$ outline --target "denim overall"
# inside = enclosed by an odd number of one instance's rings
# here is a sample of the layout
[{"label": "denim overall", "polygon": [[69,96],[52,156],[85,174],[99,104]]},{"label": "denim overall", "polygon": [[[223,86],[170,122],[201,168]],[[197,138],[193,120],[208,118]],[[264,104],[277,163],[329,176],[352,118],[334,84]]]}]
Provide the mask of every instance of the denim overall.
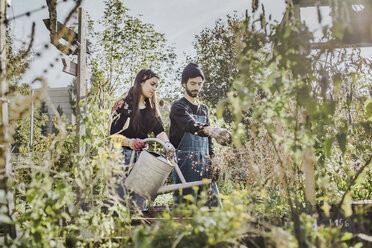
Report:
[{"label": "denim overall", "polygon": [[[176,151],[177,158],[177,162],[186,182],[198,181],[208,177],[207,165],[211,162],[209,158],[209,144],[208,137],[201,137],[193,134],[189,132],[185,132],[182,138]],[[186,202],[183,196],[187,195],[192,194],[195,199],[199,198],[200,191],[196,192],[191,188],[187,188],[182,190],[182,196],[180,191],[175,191],[174,195],[176,204],[182,202]],[[218,193],[218,189],[216,183],[213,181],[211,185],[211,190],[209,199],[206,205],[211,207],[213,206],[217,206],[218,202],[216,196]],[[191,115],[195,120],[203,124],[205,124],[207,120],[206,116],[195,115]],[[181,183],[180,179],[174,169],[173,171],[173,177],[176,184]]]},{"label": "denim overall", "polygon": [[[125,180],[129,173],[129,169],[130,161],[132,154],[133,150],[123,147],[122,152],[125,158],[125,176],[123,177],[122,175],[116,176],[115,175],[116,179],[115,185],[116,187],[116,191],[118,195],[121,199],[122,200],[126,201],[129,194],[129,205],[130,209],[134,209],[136,207],[140,208],[138,209],[142,211],[148,210],[147,209],[147,202],[145,198],[134,192],[130,192],[129,190],[125,188],[124,184]],[[140,152],[138,151],[137,150],[135,157],[134,162],[136,161],[138,157]]]}]

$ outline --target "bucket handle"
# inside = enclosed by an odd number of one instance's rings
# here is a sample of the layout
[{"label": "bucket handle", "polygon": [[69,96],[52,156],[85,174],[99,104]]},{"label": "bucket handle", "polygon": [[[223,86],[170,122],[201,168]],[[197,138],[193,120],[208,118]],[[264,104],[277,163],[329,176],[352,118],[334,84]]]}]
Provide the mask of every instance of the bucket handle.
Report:
[{"label": "bucket handle", "polygon": [[[142,142],[148,143],[152,141],[159,143],[164,147],[166,147],[165,141],[164,143],[162,140],[155,138],[147,138],[142,140],[144,141]],[[130,161],[129,166],[131,168],[132,168],[134,164],[134,160],[136,152],[136,151],[133,150]]]},{"label": "bucket handle", "polygon": [[[170,161],[172,165],[173,165],[175,169],[177,174],[179,177],[182,183],[185,184],[186,182],[186,181],[176,161]],[[156,142],[160,144],[164,147],[168,146],[166,144],[166,143],[159,139],[155,138],[147,138],[143,140],[143,142],[148,143],[154,141],[152,142]],[[133,150],[129,165],[130,168],[132,168],[134,164],[134,160],[136,151]]]},{"label": "bucket handle", "polygon": [[[176,161],[175,160],[171,160],[170,162],[174,167],[179,178],[181,182],[180,184],[177,184],[165,186],[160,187],[157,193],[159,194],[180,189],[193,187],[195,186],[199,186],[211,183],[213,182],[209,179],[205,179],[200,181],[186,182],[186,181]],[[159,139],[155,138],[147,138],[143,140],[144,143],[153,142],[151,141],[159,143],[164,147],[168,146],[166,144],[166,143]],[[136,151],[133,150],[132,155],[130,161],[130,168],[132,168],[133,167],[135,155]]]}]

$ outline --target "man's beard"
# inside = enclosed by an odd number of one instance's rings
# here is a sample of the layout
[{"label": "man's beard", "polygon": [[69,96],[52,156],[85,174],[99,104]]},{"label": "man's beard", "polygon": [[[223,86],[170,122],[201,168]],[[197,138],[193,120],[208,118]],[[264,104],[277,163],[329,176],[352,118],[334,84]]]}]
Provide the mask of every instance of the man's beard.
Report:
[{"label": "man's beard", "polygon": [[193,93],[189,90],[187,86],[186,86],[185,90],[186,88],[186,93],[190,96],[194,98],[196,98],[198,96],[199,92],[195,93]]}]

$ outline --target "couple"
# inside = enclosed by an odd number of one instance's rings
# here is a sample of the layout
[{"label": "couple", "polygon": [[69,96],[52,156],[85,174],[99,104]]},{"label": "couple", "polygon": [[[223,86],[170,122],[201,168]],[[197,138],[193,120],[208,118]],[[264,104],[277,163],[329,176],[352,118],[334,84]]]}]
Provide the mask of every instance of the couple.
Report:
[{"label": "couple", "polygon": [[[136,76],[134,83],[126,97],[118,101],[114,105],[110,134],[115,135],[119,134],[125,136],[120,141],[122,146],[126,164],[128,164],[132,151],[140,151],[146,146],[143,140],[153,133],[155,137],[165,142],[167,151],[176,152],[177,162],[187,182],[198,181],[204,178],[210,178],[208,167],[215,155],[212,140],[213,137],[221,144],[231,142],[231,136],[229,132],[224,129],[210,126],[208,111],[208,107],[197,100],[197,97],[202,87],[204,79],[204,75],[200,68],[196,64],[190,63],[184,69],[182,75],[182,86],[185,90],[184,97],[174,102],[172,105],[170,113],[170,124],[169,139],[164,130],[157,103],[156,96],[156,92],[159,82],[159,78],[157,74],[150,70],[143,69]],[[181,191],[175,191],[175,203],[185,202],[183,196],[191,194],[196,198],[200,192],[196,192],[191,188]],[[134,203],[141,209],[145,209],[145,199],[133,192],[130,195]],[[122,199],[125,194],[125,189],[118,185],[117,192]],[[216,195],[218,191],[216,183],[212,181],[211,194]],[[217,201],[214,195],[214,200],[208,202],[208,206],[217,206]],[[180,178],[173,172],[175,183],[180,183]],[[211,166],[219,166],[215,164]]]}]

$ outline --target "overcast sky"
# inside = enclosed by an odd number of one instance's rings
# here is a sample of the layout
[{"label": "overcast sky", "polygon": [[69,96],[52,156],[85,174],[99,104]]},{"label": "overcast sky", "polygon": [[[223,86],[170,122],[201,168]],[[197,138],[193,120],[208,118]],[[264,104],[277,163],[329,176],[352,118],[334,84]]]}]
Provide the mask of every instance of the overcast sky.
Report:
[{"label": "overcast sky", "polygon": [[[155,28],[158,32],[165,33],[169,43],[175,47],[177,55],[181,60],[183,57],[183,53],[190,54],[194,53],[192,44],[195,36],[206,27],[212,27],[217,19],[225,19],[226,15],[237,11],[238,15],[243,15],[246,9],[251,9],[251,0],[123,0],[124,5],[130,9],[132,15],[137,16],[146,23],[154,24]],[[51,46],[46,50],[43,45],[49,44],[49,32],[41,21],[48,16],[47,8],[34,12],[28,17],[26,16],[18,18],[10,23],[15,35],[15,41],[18,45],[21,42],[28,41],[31,30],[31,22],[36,21],[36,36],[35,43],[33,47],[35,51],[43,51],[41,57],[35,59],[31,68],[24,77],[24,82],[29,82],[36,76],[43,75],[43,70],[48,69],[47,76],[49,87],[66,87],[71,81],[73,77],[62,72],[62,63],[60,60],[61,56],[57,49]],[[39,9],[46,4],[46,0],[12,0],[12,7],[7,9],[8,18],[16,17],[25,12]],[[259,2],[264,4],[267,15],[271,14],[273,19],[279,21],[282,19],[285,9],[285,0],[262,0]],[[83,0],[83,7],[94,21],[102,18],[104,7],[104,0]],[[317,22],[317,14],[315,8],[301,8],[302,19],[310,26],[312,30],[321,30],[321,26]],[[58,20],[63,22],[67,13],[71,8],[73,4],[71,0],[64,1],[60,0],[57,9]],[[322,25],[330,24],[330,19],[325,16],[323,19]],[[324,15],[328,15],[329,10],[322,8]],[[50,66],[51,63],[56,65],[52,68]]]},{"label": "overcast sky", "polygon": [[[178,56],[181,60],[184,53],[189,54],[194,54],[192,43],[195,37],[204,27],[212,27],[218,18],[224,19],[226,15],[236,10],[239,15],[243,15],[246,9],[251,9],[251,0],[138,0],[124,0],[124,5],[130,9],[132,15],[137,16],[146,23],[150,23],[154,24],[157,31],[165,34],[170,44],[175,47]],[[61,56],[57,49],[51,46],[46,50],[44,45],[49,43],[49,32],[44,25],[41,20],[49,16],[46,8],[39,11],[35,11],[31,15],[18,18],[10,24],[14,32],[16,43],[27,42],[31,31],[31,24],[34,20],[36,24],[36,39],[33,47],[35,51],[42,51],[42,56],[35,59],[30,70],[26,74],[24,78],[24,82],[29,82],[35,77],[43,74],[43,70],[48,70],[47,76],[49,87],[66,87],[71,81],[73,77],[62,72],[62,62],[56,62],[56,58],[60,60]],[[46,0],[12,0],[12,7],[7,10],[8,19],[26,12],[39,9],[46,4]],[[83,7],[89,14],[93,20],[98,20],[103,14],[104,4],[104,0],[83,0]],[[274,18],[280,20],[284,12],[285,0],[266,0],[261,2],[265,4],[267,13],[272,13]],[[73,4],[71,0],[64,2],[60,0],[57,9],[58,20],[63,21],[67,12]],[[55,65],[52,69],[50,66],[51,63]]]}]

